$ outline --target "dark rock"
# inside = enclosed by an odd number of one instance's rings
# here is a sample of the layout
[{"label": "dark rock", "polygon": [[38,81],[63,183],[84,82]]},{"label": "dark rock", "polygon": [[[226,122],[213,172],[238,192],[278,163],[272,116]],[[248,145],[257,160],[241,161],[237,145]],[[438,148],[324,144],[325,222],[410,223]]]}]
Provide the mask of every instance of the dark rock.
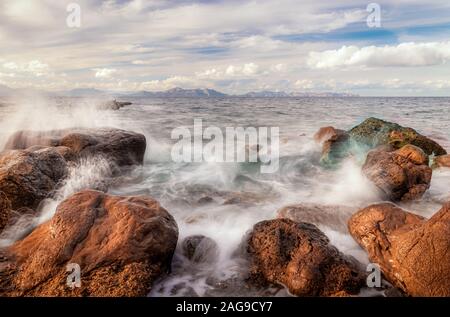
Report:
[{"label": "dark rock", "polygon": [[184,255],[190,260],[196,263],[210,263],[215,262],[218,258],[219,252],[217,243],[212,239],[208,237],[201,235],[193,235],[185,238],[182,243],[181,247]]},{"label": "dark rock", "polygon": [[[173,217],[152,198],[144,196],[129,197],[111,196],[97,191],[84,191],[76,194],[61,203],[52,219],[36,228],[30,235],[3,251],[3,257],[0,263],[0,276],[9,282],[1,284],[0,295],[7,296],[146,296],[150,290],[154,281],[169,270],[173,254],[177,243],[178,229]],[[66,283],[69,272],[66,272],[66,264],[77,263],[81,269],[81,287],[70,288]]]},{"label": "dark rock", "polygon": [[450,296],[450,203],[445,204],[442,208],[428,220],[420,216],[405,211],[389,203],[372,205],[357,212],[349,221],[349,230],[354,239],[367,251],[371,261],[378,264],[387,280],[395,286],[410,295],[415,296]]},{"label": "dark rock", "polygon": [[314,137],[317,142],[322,143],[322,153],[321,162],[324,166],[333,167],[343,159],[351,156],[355,157],[359,160],[364,157],[369,150],[382,146],[390,147],[394,150],[399,149],[408,144],[416,146],[420,148],[428,155],[442,155],[446,154],[446,150],[433,140],[420,134],[412,128],[403,127],[395,123],[388,122],[377,118],[368,118],[363,122],[348,131],[339,130],[332,127],[323,127],[316,133]]},{"label": "dark rock", "polygon": [[3,153],[0,157],[0,191],[4,193],[10,202],[12,209],[17,209],[23,207],[35,208],[43,199],[48,197],[56,188],[58,184],[67,174],[67,164],[63,157],[53,148],[44,148],[44,149],[32,152],[25,150],[8,151]]},{"label": "dark rock", "polygon": [[362,123],[348,131],[349,136],[356,142],[370,146],[372,148],[382,145],[390,144],[391,145],[398,149],[408,144],[414,145],[422,149],[426,154],[431,155],[431,154],[440,155],[446,154],[446,151],[436,142],[420,134],[412,128],[404,127],[394,123],[375,118],[368,118]]},{"label": "dark rock", "polygon": [[278,219],[267,221],[263,221],[255,225],[248,241],[248,251],[252,261],[252,274],[271,283],[286,285],[292,294],[299,296],[339,296],[358,293],[365,282],[365,274],[361,271],[357,262],[353,258],[345,256],[329,243],[329,239],[314,225],[306,223],[297,223],[288,219]]},{"label": "dark rock", "polygon": [[20,131],[11,136],[6,144],[5,149],[25,149],[34,146],[57,147],[59,152],[66,158],[83,158],[95,156],[102,156],[119,167],[139,164],[143,164],[143,161],[146,148],[146,140],[144,135],[119,129],[103,128],[98,129],[71,129],[48,131]]},{"label": "dark rock", "polygon": [[130,102],[121,102],[114,100],[113,101],[109,101],[101,104],[97,107],[101,110],[118,110],[124,107],[133,104]]}]

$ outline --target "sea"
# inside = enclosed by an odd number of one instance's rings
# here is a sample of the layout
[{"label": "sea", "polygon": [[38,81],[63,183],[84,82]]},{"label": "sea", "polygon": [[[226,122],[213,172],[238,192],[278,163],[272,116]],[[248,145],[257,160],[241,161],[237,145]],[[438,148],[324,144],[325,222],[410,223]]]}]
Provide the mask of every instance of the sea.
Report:
[{"label": "sea", "polygon": [[[15,98],[0,98],[0,149],[11,134],[21,129],[44,130],[77,127],[114,127],[144,133],[148,142],[143,166],[138,166],[114,181],[107,191],[115,195],[150,195],[159,201],[175,218],[179,228],[179,241],[170,274],[153,286],[149,296],[291,296],[287,290],[279,286],[255,287],[247,284],[248,265],[240,254],[246,235],[258,221],[277,218],[277,211],[283,207],[296,204],[311,204],[353,207],[355,211],[382,200],[377,189],[361,172],[361,162],[350,157],[334,169],[325,169],[319,163],[322,148],[313,140],[313,135],[320,127],[331,126],[341,129],[349,129],[371,116],[413,128],[436,141],[450,152],[450,98],[412,97],[355,97],[267,98],[167,98],[163,99],[117,98],[134,103],[117,110],[106,110],[98,108],[99,98],[22,96]],[[228,127],[279,128],[279,168],[273,173],[261,173],[261,162],[179,162],[173,160],[172,149],[178,140],[173,138],[174,129],[181,128],[193,130],[195,120],[201,120],[203,128],[215,127],[223,131]],[[8,245],[18,239],[30,228],[52,218],[58,204],[73,193],[86,188],[94,188],[109,173],[108,164],[100,159],[85,160],[72,169],[69,176],[54,198],[43,202],[35,218],[25,220],[0,236],[1,243]],[[450,197],[450,169],[434,170],[431,187],[420,200],[399,204],[402,208],[426,217],[432,216]],[[315,223],[341,252],[354,257],[364,265],[370,263],[366,254],[347,232],[336,230],[327,219],[318,217]],[[194,235],[203,235],[214,240],[217,247],[212,257],[205,262],[194,262],[185,257],[181,246],[184,239]],[[361,291],[361,296],[372,296],[380,293],[368,288]]]}]

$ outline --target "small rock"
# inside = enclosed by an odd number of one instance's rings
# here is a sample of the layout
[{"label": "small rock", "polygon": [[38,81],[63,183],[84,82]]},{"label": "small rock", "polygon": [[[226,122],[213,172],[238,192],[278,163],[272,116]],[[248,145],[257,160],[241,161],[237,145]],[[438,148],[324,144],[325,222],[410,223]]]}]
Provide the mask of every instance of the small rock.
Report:
[{"label": "small rock", "polygon": [[208,237],[201,235],[193,235],[185,238],[182,243],[182,250],[184,255],[190,260],[196,263],[211,263],[216,261],[219,255],[218,246],[216,242],[212,239]]}]

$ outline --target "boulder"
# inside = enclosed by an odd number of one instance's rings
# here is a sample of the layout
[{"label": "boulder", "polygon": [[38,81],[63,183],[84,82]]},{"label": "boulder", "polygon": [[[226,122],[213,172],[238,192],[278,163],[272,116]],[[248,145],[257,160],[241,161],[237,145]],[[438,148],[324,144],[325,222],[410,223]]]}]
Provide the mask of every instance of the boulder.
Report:
[{"label": "boulder", "polygon": [[185,256],[190,260],[196,263],[212,263],[216,261],[218,257],[219,253],[218,246],[216,242],[212,239],[208,237],[201,235],[192,235],[194,236],[189,236],[184,239],[181,246],[184,257]]},{"label": "boulder", "polygon": [[268,282],[285,285],[292,294],[299,296],[339,296],[343,294],[356,294],[365,282],[365,277],[358,264],[353,258],[345,256],[329,243],[329,239],[314,225],[302,222],[298,223],[288,219],[274,219],[276,220],[263,221],[256,224],[249,236],[247,250],[252,261],[251,270],[255,280],[262,279]]},{"label": "boulder", "polygon": [[[7,296],[146,296],[150,290],[154,281],[169,270],[173,254],[177,243],[178,229],[173,217],[152,198],[144,196],[129,197],[111,196],[100,192],[88,190],[74,194],[59,205],[54,216],[50,221],[39,226],[23,240],[17,242],[4,251],[0,263],[0,275],[10,282],[1,284],[0,295]],[[81,287],[71,287],[67,283],[70,272],[65,271],[68,265],[79,265],[81,272]]]},{"label": "boulder", "polygon": [[390,203],[374,204],[354,214],[349,222],[349,231],[354,238],[368,253],[371,262],[378,264],[387,280],[400,289],[412,296],[450,296],[450,203],[445,204],[442,208],[428,220],[420,216],[405,211]]},{"label": "boulder", "polygon": [[84,158],[99,155],[104,157],[119,167],[140,164],[142,165],[146,148],[146,140],[144,135],[119,129],[108,128],[90,129],[83,129],[70,129],[47,131],[21,131],[17,132],[10,137],[5,146],[5,149],[25,149],[33,146],[58,147],[64,156],[68,158]]},{"label": "boulder", "polygon": [[341,134],[345,132],[345,131],[338,129],[335,128],[331,126],[327,126],[325,127],[321,127],[314,135],[314,139],[318,144],[322,144],[330,139],[335,137],[339,134]]},{"label": "boulder", "polygon": [[386,198],[394,201],[405,200],[419,199],[430,186],[432,170],[428,165],[428,156],[419,148],[412,145],[407,145],[396,151],[390,152],[383,149],[376,149],[369,152],[362,170],[365,176],[369,179],[385,194]]},{"label": "boulder", "polygon": [[333,206],[309,203],[303,203],[299,204],[291,205],[282,208],[277,211],[277,218],[286,218],[298,222],[305,222],[317,225],[325,225],[334,230],[344,233],[348,233],[347,226],[348,221],[353,213],[357,208],[345,206]]},{"label": "boulder", "polygon": [[433,162],[433,166],[434,168],[445,167],[450,167],[450,155],[442,155],[434,158]]},{"label": "boulder", "polygon": [[332,127],[323,127],[316,133],[314,137],[317,142],[322,144],[322,152],[321,163],[325,166],[334,166],[346,157],[353,156],[359,159],[363,159],[368,151],[381,146],[390,147],[394,150],[399,149],[409,144],[419,147],[428,155],[446,155],[446,150],[436,142],[427,137],[423,136],[412,128],[404,127],[394,123],[375,118],[368,118],[360,124],[347,131],[336,129]]},{"label": "boulder", "polygon": [[22,207],[36,208],[41,200],[48,197],[56,188],[58,184],[67,174],[67,163],[60,153],[53,148],[44,148],[36,151],[20,150],[16,150],[4,152],[0,157],[0,190],[9,201],[12,209],[18,209]]},{"label": "boulder", "polygon": [[347,132],[351,139],[361,144],[367,145],[372,148],[382,145],[390,144],[391,145],[398,149],[408,144],[414,145],[422,149],[426,154],[430,155],[434,153],[436,155],[445,155],[447,151],[434,141],[420,134],[412,128],[407,127],[403,127],[397,124],[375,118],[369,118],[364,121]]},{"label": "boulder", "polygon": [[323,131],[319,130],[316,134],[315,138],[323,140],[322,144],[322,148],[321,163],[326,166],[331,166],[337,163],[344,158],[351,155],[351,147],[352,145],[350,141],[349,136],[346,132],[342,130],[334,129],[334,131],[328,131],[328,135]]}]

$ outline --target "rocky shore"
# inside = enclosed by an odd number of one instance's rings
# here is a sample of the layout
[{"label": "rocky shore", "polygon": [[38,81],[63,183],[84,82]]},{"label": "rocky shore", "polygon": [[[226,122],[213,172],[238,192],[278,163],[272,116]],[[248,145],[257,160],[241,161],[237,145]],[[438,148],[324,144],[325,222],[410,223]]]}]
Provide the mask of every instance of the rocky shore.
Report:
[{"label": "rocky shore", "polygon": [[[428,219],[401,209],[393,203],[420,199],[430,186],[434,168],[444,168],[450,165],[445,149],[434,141],[412,129],[374,118],[370,118],[348,131],[327,127],[321,128],[313,138],[322,146],[322,168],[333,168],[346,158],[352,157],[359,162],[363,175],[374,184],[386,201],[361,208],[300,203],[280,208],[276,218],[258,222],[243,238],[240,252],[235,256],[241,256],[248,267],[249,275],[245,281],[251,285],[282,285],[294,296],[357,296],[366,285],[367,269],[354,258],[339,251],[318,227],[325,220],[333,230],[350,235],[366,251],[370,261],[379,265],[385,280],[402,294],[408,296],[450,296],[450,202]],[[147,296],[156,281],[170,273],[173,258],[178,242],[178,226],[172,215],[150,196],[115,196],[102,191],[86,189],[73,194],[59,204],[52,219],[39,225],[23,238],[6,247],[0,248],[0,296]],[[12,135],[0,155],[0,232],[9,227],[21,216],[35,213],[42,201],[53,196],[68,174],[68,168],[81,160],[92,157],[103,157],[110,165],[113,178],[122,175],[134,166],[143,164],[147,144],[144,135],[119,129],[75,129],[48,131],[19,131]],[[194,263],[212,263],[218,255],[218,245],[212,238],[192,235],[179,243],[185,257]],[[81,269],[81,287],[71,287],[67,282],[69,264],[77,264]]]}]

